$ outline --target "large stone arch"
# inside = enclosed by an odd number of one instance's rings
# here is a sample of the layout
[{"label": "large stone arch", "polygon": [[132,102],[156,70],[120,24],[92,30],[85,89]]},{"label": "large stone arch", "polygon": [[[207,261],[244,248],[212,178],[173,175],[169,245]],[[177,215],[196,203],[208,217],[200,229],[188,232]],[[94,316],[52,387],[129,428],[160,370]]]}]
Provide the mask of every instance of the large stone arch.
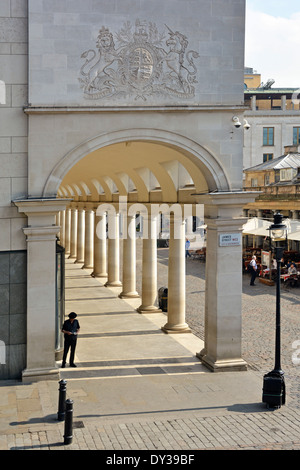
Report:
[{"label": "large stone arch", "polygon": [[61,181],[71,168],[83,158],[87,155],[96,150],[102,148],[118,143],[135,141],[157,143],[169,147],[176,148],[183,156],[200,170],[206,180],[209,191],[230,191],[230,181],[222,166],[216,156],[201,145],[193,140],[173,132],[155,129],[125,129],[99,135],[87,140],[67,153],[53,169],[46,182],[43,192],[43,197],[53,197],[57,194]]}]

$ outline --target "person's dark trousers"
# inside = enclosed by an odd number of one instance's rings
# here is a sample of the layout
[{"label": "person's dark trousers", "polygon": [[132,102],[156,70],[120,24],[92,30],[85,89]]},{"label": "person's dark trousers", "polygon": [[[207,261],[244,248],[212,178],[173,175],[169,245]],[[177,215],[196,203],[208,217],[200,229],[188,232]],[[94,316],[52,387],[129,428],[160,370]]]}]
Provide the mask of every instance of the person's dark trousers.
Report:
[{"label": "person's dark trousers", "polygon": [[252,268],[251,276],[251,280],[250,285],[254,285],[254,284],[256,277],[256,271]]},{"label": "person's dark trousers", "polygon": [[65,365],[68,352],[69,352],[69,349],[71,349],[70,354],[70,362],[69,360],[70,365],[74,364],[75,350],[76,349],[77,337],[76,335],[68,335],[70,336],[66,336],[64,340],[64,351],[63,355],[62,364]]}]

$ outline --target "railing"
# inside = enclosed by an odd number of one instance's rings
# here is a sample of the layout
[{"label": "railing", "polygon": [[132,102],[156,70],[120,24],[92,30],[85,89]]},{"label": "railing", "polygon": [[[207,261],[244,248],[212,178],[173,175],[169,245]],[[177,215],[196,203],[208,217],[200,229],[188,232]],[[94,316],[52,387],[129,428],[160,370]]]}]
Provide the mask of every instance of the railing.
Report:
[{"label": "railing", "polygon": [[244,187],[244,191],[262,191],[263,193],[258,196],[258,200],[265,200],[271,197],[275,197],[280,199],[289,200],[298,199],[300,196],[300,185],[292,185],[286,186],[262,186],[248,187]]}]

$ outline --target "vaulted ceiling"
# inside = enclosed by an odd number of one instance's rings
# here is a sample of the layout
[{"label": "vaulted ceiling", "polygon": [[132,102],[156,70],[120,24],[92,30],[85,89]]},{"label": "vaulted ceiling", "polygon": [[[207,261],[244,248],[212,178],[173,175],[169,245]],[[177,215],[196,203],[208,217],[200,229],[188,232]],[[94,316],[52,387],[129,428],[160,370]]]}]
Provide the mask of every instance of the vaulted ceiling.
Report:
[{"label": "vaulted ceiling", "polygon": [[193,193],[207,191],[207,183],[199,167],[187,156],[172,147],[152,142],[131,141],[113,144],[91,152],[74,165],[64,178],[60,187],[59,194],[64,197],[72,197],[76,200],[103,201],[112,201],[119,196],[127,196],[129,200],[140,202],[180,202],[189,203],[194,202]]}]

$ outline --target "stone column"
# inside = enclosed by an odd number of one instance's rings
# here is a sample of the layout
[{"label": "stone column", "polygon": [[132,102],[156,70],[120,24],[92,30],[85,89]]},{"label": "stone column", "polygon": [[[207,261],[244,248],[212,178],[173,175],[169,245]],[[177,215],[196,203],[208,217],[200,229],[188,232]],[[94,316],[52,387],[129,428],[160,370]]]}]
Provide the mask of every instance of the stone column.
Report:
[{"label": "stone column", "polygon": [[106,228],[106,213],[95,216],[94,239],[94,270],[92,274],[93,277],[107,277],[107,251]]},{"label": "stone column", "polygon": [[71,213],[71,228],[70,247],[70,254],[69,258],[74,259],[76,259],[77,255],[77,219],[78,213],[77,208],[73,207],[72,206]]},{"label": "stone column", "polygon": [[142,269],[142,303],[137,310],[140,313],[156,313],[161,311],[155,304],[157,296],[157,218],[148,216],[148,223],[143,223],[143,236]]},{"label": "stone column", "polygon": [[171,213],[170,218],[170,228],[169,251],[168,274],[168,320],[162,329],[165,333],[190,333],[191,331],[185,321],[186,287],[185,278],[186,274],[185,243],[185,221],[180,217],[175,216]]},{"label": "stone column", "polygon": [[87,207],[85,210],[85,239],[84,260],[84,264],[82,268],[85,269],[92,269],[93,267],[94,251],[94,211],[91,209]]},{"label": "stone column", "polygon": [[123,277],[122,281],[123,285],[123,289],[119,297],[124,298],[136,298],[140,296],[136,290],[136,225],[135,223],[136,219],[136,215],[134,214],[132,215],[127,215],[127,231],[126,235],[123,240]]},{"label": "stone column", "polygon": [[[294,240],[290,240],[288,241],[291,242],[292,251],[293,250],[299,251],[299,241]],[[300,212],[299,210],[292,210],[291,213],[291,219],[294,220],[299,220],[299,216]]]},{"label": "stone column", "polygon": [[189,237],[193,236],[193,216],[188,216],[186,220],[186,236]]},{"label": "stone column", "polygon": [[60,231],[60,245],[64,247],[65,247],[65,224],[66,212],[64,209],[62,212],[61,210],[60,223],[61,224]]},{"label": "stone column", "polygon": [[26,368],[23,372],[23,381],[28,382],[53,379],[58,380],[60,371],[56,368],[55,359],[55,340],[56,328],[55,324],[56,312],[56,237],[60,227],[55,225],[55,215],[59,210],[63,210],[68,202],[59,199],[39,200],[30,199],[14,202],[20,211],[28,216],[28,227],[23,229],[27,242],[27,334],[26,357]]},{"label": "stone column", "polygon": [[119,242],[120,244],[119,231],[119,214],[113,211],[108,213],[108,224],[109,228],[108,245],[108,258],[107,275],[108,279],[105,285],[107,287],[120,287],[123,285],[120,281],[120,266],[119,262],[120,252]]},{"label": "stone column", "polygon": [[[256,241],[255,239],[256,243],[256,245],[259,249],[259,247],[263,247],[264,237],[262,236],[257,236],[255,237]],[[259,209],[259,210],[256,211],[256,214],[257,218],[263,218],[263,211]]]},{"label": "stone column", "polygon": [[[56,225],[60,227],[61,227],[61,213],[59,212],[56,216]],[[59,229],[58,237],[60,238],[60,231]]]},{"label": "stone column", "polygon": [[242,350],[241,344],[242,338],[241,320],[242,316],[242,228],[247,219],[242,217],[243,207],[256,199],[253,192],[220,193],[197,197],[197,202],[205,203],[205,221],[207,225],[206,268],[205,325],[205,342],[204,349],[197,355],[208,368],[215,372],[223,371],[246,370],[248,364],[241,358]]},{"label": "stone column", "polygon": [[71,230],[71,209],[70,207],[66,210],[65,223],[65,255],[70,255],[70,248]]},{"label": "stone column", "polygon": [[77,252],[76,263],[80,264],[84,263],[84,259],[85,239],[85,210],[79,207],[78,210],[77,232]]}]

